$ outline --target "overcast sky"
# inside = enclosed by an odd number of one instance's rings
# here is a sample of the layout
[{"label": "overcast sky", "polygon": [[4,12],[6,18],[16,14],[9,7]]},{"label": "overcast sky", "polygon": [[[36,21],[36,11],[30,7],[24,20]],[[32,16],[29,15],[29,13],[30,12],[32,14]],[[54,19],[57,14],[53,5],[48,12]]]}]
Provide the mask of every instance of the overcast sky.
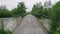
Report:
[{"label": "overcast sky", "polygon": [[[10,10],[14,8],[17,7],[18,2],[25,2],[25,5],[28,8],[27,11],[30,11],[32,8],[33,5],[36,4],[36,2],[42,2],[42,5],[46,0],[0,0],[0,7],[1,5],[6,5],[8,9],[10,9]],[[60,1],[60,0],[51,0],[51,2],[54,4],[55,2]],[[48,0],[47,0],[48,1]]]}]

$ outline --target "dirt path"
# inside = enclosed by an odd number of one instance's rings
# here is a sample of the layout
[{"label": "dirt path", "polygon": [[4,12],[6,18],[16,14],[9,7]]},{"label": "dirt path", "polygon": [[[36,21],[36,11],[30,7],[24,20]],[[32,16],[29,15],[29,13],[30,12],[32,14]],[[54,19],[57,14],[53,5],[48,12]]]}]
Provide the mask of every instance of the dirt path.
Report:
[{"label": "dirt path", "polygon": [[39,23],[37,19],[35,18],[37,17],[33,17],[35,16],[28,14],[30,15],[25,16],[23,19],[22,23],[20,24],[19,25],[14,31],[12,34],[47,34],[47,30],[43,28],[44,27],[40,24]]}]

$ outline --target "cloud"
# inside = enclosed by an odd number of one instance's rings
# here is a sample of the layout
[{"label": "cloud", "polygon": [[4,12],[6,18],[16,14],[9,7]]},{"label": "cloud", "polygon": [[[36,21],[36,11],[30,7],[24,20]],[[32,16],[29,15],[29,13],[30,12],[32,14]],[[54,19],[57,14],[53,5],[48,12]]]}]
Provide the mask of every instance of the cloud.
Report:
[{"label": "cloud", "polygon": [[12,9],[17,6],[18,1],[16,0],[0,0],[0,7],[2,5],[6,5],[8,9]]}]

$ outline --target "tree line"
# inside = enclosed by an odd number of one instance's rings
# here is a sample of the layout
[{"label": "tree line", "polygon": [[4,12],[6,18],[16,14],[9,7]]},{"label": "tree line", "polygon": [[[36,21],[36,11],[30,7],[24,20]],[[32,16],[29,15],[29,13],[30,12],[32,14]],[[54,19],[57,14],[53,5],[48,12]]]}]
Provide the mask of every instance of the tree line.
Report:
[{"label": "tree line", "polygon": [[26,12],[26,8],[24,2],[19,2],[17,6],[18,7],[11,10],[11,11],[6,8],[6,6],[1,6],[0,9],[0,18],[10,18],[8,17],[18,16],[16,15],[21,16],[19,15],[23,16],[24,13],[24,16]]},{"label": "tree line", "polygon": [[34,5],[32,9],[31,14],[35,16],[39,19],[40,18],[45,18],[53,20],[52,21],[51,25],[50,23],[51,28],[50,29],[49,34],[60,34],[60,1],[58,2],[56,2],[56,3],[51,6],[53,7],[46,9],[48,8],[43,9],[45,8],[40,4],[38,4],[38,3]]}]

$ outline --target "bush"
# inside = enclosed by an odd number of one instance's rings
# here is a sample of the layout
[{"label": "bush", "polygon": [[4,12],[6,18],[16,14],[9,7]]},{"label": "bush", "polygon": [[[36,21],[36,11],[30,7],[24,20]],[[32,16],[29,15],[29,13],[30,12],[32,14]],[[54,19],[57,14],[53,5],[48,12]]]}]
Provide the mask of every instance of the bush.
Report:
[{"label": "bush", "polygon": [[0,29],[0,34],[10,34],[12,33],[8,30],[2,31],[4,30]]}]

